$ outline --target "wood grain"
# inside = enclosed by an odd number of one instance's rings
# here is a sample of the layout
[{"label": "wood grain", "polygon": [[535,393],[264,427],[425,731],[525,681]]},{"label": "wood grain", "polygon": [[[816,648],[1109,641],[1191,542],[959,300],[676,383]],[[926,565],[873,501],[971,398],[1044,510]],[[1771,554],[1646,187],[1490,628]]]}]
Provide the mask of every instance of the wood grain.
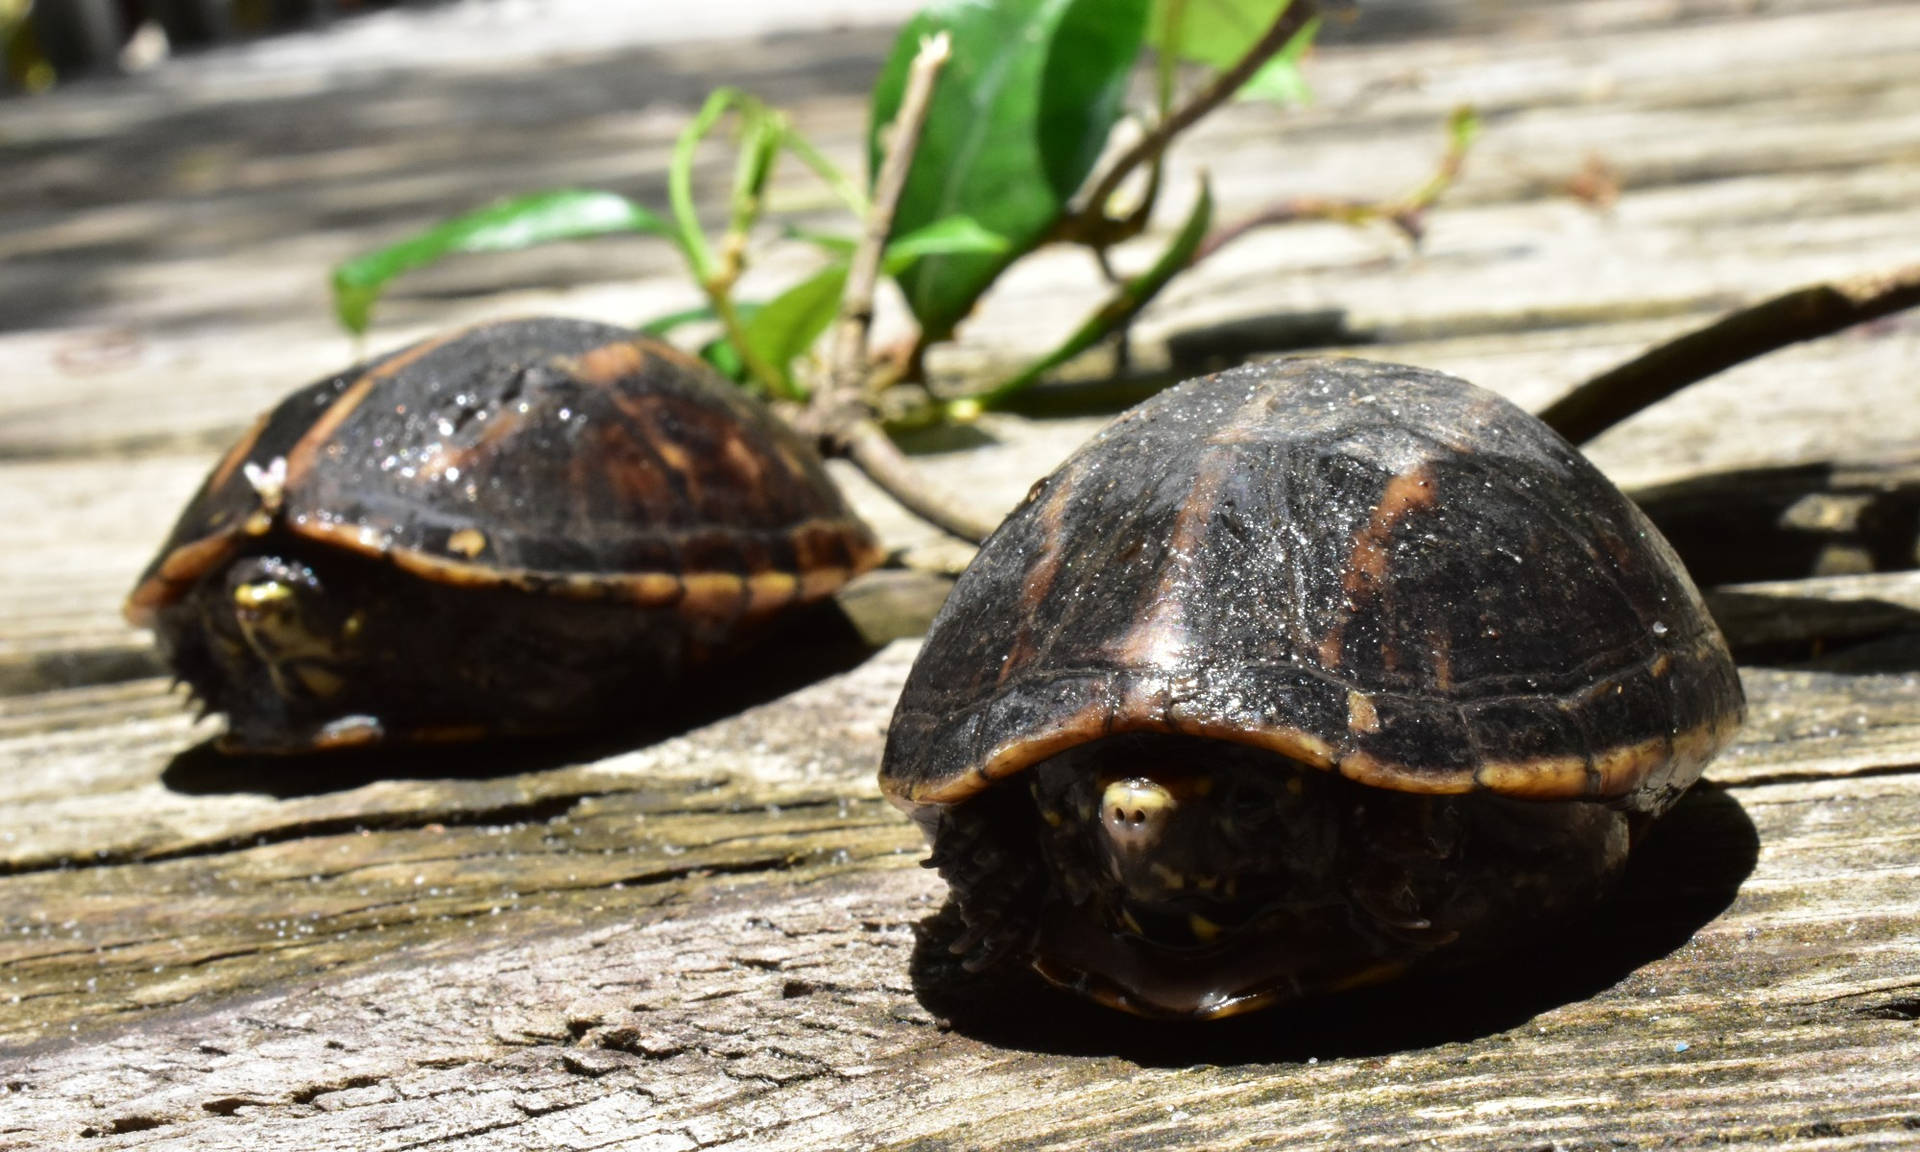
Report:
[{"label": "wood grain", "polygon": [[[272,399],[362,353],[477,317],[550,310],[627,323],[693,302],[666,246],[638,239],[460,261],[400,284],[366,349],[339,337],[324,313],[327,264],[497,194],[573,182],[660,198],[670,141],[711,85],[737,82],[777,101],[836,158],[859,160],[864,91],[891,38],[873,28],[649,50],[297,76],[211,65],[0,108],[0,739],[0,1149],[396,1149],[1175,1148],[1920,1148],[1920,589],[1917,584],[1920,321],[1897,317],[1740,367],[1607,433],[1591,455],[1671,530],[1742,656],[1752,717],[1736,744],[1646,843],[1613,905],[1495,965],[1196,1029],[1146,1026],[1062,998],[1019,976],[969,977],[944,950],[955,929],[913,826],[879,799],[872,775],[913,640],[792,695],[669,731],[570,745],[509,745],[297,761],[217,757],[117,605],[215,454]],[[1242,357],[1320,347],[1451,370],[1538,409],[1577,381],[1744,300],[1920,259],[1920,8],[1870,0],[1517,0],[1480,5],[1370,4],[1316,54],[1310,110],[1233,106],[1176,151],[1161,228],[1115,253],[1123,269],[1151,260],[1203,166],[1227,215],[1293,194],[1379,197],[1424,179],[1454,104],[1476,103],[1488,129],[1417,252],[1393,236],[1307,225],[1230,246],[1141,317],[1120,388],[1109,349],[1037,403],[1073,415],[1000,415],[910,445],[939,481],[1002,509],[1097,427],[1124,389]],[[934,363],[943,384],[989,381],[1044,348],[1098,296],[1098,272],[1071,251],[1023,265]],[[878,641],[912,632],[939,598],[940,580],[887,572],[848,592],[846,608]],[[890,546],[922,567],[958,570],[960,551],[835,470]],[[774,197],[799,225],[833,227],[829,197],[784,167]],[[749,296],[813,267],[812,250],[773,238]],[[732,161],[719,144],[701,154],[696,180],[712,212]]]},{"label": "wood grain", "polygon": [[[1128,1140],[1228,1147],[1254,1136],[1307,1146],[1513,1146],[1525,1140],[1694,1146],[1701,1132],[1732,1145],[1910,1135],[1916,1122],[1913,947],[1920,944],[1920,720],[1916,677],[1749,671],[1753,721],[1701,791],[1669,819],[1609,914],[1519,967],[1364,995],[1205,1031],[1148,1027],[1103,1017],[1016,981],[980,988],[940,956],[939,881],[914,867],[918,836],[877,798],[870,776],[887,710],[914,649],[901,643],[856,672],[699,733],[593,764],[501,779],[378,781],[312,796],[181,795],[172,837],[87,835],[96,858],[51,860],[49,832],[11,802],[0,840],[7,847],[6,922],[0,969],[18,1001],[0,1004],[16,1137],[106,1140],[88,1147],[588,1146],[614,1137],[637,1146],[816,1147],[854,1140],[881,1148],[996,1139],[1070,1147]],[[185,729],[156,742],[149,696],[125,690],[90,727],[147,765],[75,781],[62,824],[148,794]],[[821,716],[839,717],[831,741],[817,735]]]}]

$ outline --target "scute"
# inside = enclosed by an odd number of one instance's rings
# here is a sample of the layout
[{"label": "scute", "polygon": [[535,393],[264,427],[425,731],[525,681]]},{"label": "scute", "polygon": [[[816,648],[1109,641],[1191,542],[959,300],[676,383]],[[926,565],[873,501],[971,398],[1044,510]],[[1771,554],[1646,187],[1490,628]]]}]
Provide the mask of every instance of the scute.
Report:
[{"label": "scute", "polygon": [[1532,798],[1588,796],[1656,812],[1682,791],[1737,724],[1744,704],[1724,643],[1677,560],[1644,516],[1568,443],[1499,397],[1437,372],[1350,360],[1285,360],[1188,381],[1119,418],[1043,483],[987,543],[937,618],[896,710],[881,779],[904,807],[953,802],[1074,742],[1126,731],[1181,732],[1262,745],[1375,786],[1434,794],[1483,789]]},{"label": "scute", "polygon": [[811,590],[840,582],[803,579],[817,570],[854,574],[878,562],[878,544],[846,507],[813,455],[792,432],[697,363],[668,346],[612,326],[563,319],[531,319],[478,326],[412,345],[289,395],[208,477],[129,600],[128,615],[142,625],[239,548],[263,497],[248,474],[287,461],[277,527],[333,547],[394,558],[417,575],[452,583],[506,582],[573,595],[654,600],[680,596],[685,578],[714,574],[747,591],[758,576]]}]

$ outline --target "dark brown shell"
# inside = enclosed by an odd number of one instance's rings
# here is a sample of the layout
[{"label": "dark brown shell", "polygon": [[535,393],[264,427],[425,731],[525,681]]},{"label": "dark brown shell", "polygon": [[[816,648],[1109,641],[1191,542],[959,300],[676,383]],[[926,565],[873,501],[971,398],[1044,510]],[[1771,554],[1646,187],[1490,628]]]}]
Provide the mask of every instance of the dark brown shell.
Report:
[{"label": "dark brown shell", "polygon": [[[212,471],[128,599],[127,618],[154,631],[164,656],[211,709],[228,714],[227,747],[282,752],[393,739],[442,739],[593,727],[675,708],[697,678],[783,610],[820,600],[881,557],[874,537],[847,508],[810,446],[700,362],[621,328],[572,320],[534,319],[482,325],[424,341],[298,390],[271,411]],[[297,631],[276,633],[264,650],[234,598],[264,575],[305,589]]]},{"label": "dark brown shell", "polygon": [[[669,345],[608,325],[561,319],[530,319],[487,324],[429,339],[300,389],[278,405],[212,471],[129,598],[126,614],[141,626],[254,539],[276,532],[385,560],[426,579],[453,584],[507,584],[574,597],[753,611],[822,597],[880,557],[873,535],[848,510],[811,449],[757,404]],[[284,459],[284,476],[262,486],[276,459]]]},{"label": "dark brown shell", "polygon": [[1286,360],[1188,381],[1124,415],[1045,480],[985,545],[936,620],[895,712],[880,778],[888,796],[913,812],[951,804],[1066,748],[1118,732],[1174,732],[1258,745],[1371,786],[1432,795],[1482,790],[1531,799],[1602,799],[1653,814],[1678,797],[1739,726],[1745,703],[1727,647],[1674,554],[1641,512],[1561,437],[1496,395],[1432,371],[1352,360]]}]

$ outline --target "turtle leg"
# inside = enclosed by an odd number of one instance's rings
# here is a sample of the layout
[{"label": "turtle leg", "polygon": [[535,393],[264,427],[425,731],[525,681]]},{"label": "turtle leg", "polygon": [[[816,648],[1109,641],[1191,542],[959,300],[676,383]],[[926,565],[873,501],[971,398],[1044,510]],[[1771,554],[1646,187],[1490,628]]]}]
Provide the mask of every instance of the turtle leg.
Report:
[{"label": "turtle leg", "polygon": [[989,793],[939,813],[931,855],[924,865],[937,869],[948,886],[966,929],[949,947],[969,971],[980,971],[1007,962],[1025,963],[1031,957],[1049,881],[1034,849],[1033,810],[1019,791],[1007,790],[1002,794]]}]

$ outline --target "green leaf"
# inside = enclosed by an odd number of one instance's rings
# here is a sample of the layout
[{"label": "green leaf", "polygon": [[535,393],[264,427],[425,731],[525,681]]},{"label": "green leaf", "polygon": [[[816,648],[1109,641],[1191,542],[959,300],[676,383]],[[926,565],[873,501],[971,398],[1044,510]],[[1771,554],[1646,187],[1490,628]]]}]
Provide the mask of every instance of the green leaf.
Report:
[{"label": "green leaf", "polygon": [[720,335],[701,346],[697,354],[727,379],[744,385],[748,379],[748,371],[744,362],[727,338]]},{"label": "green leaf", "polygon": [[1063,14],[1047,58],[1041,84],[1037,142],[1053,191],[1063,202],[1070,199],[1087,178],[1104,149],[1111,130],[1123,111],[1128,80],[1144,46],[1151,0],[1077,0]]},{"label": "green leaf", "polygon": [[551,242],[622,232],[671,234],[664,220],[635,202],[611,192],[588,190],[560,190],[533,194],[503,201],[445,222],[400,243],[349,260],[335,267],[332,279],[336,315],[344,327],[357,334],[365,332],[373,304],[391,280],[405,272],[432,264],[455,253],[516,250]]},{"label": "green leaf", "polygon": [[966,253],[993,254],[1006,252],[1012,247],[1007,238],[988,230],[970,216],[950,216],[895,238],[887,245],[882,257],[883,267],[889,275],[897,276],[918,260],[929,256]]},{"label": "green leaf", "polygon": [[948,216],[966,216],[1008,242],[1004,251],[929,254],[916,260],[898,276],[910,306],[929,340],[944,339],[1006,265],[1044,239],[1091,168],[1118,117],[1124,86],[1144,38],[1148,0],[938,0],[904,28],[874,90],[869,135],[871,170],[878,172],[887,130],[899,109],[909,68],[923,38],[944,30],[952,37],[952,57],[941,75],[892,229],[901,238]]},{"label": "green leaf", "polygon": [[948,414],[959,420],[969,419],[986,409],[998,406],[1038,381],[1046,373],[1073,358],[1131,320],[1190,262],[1211,224],[1213,204],[1209,186],[1203,176],[1196,205],[1168,247],[1147,271],[1123,284],[1119,291],[1077,328],[1063,343],[1013,378],[984,392],[949,403]]},{"label": "green leaf", "polygon": [[[1263,37],[1289,6],[1289,0],[1156,0],[1148,41],[1159,51],[1224,70],[1235,64]],[[1321,21],[1311,18],[1240,90],[1241,97],[1270,99],[1293,103],[1306,103],[1309,93],[1300,72],[1300,61],[1313,41]]]},{"label": "green leaf", "polygon": [[[726,377],[752,390],[755,383],[750,368],[726,335],[722,334],[708,341],[699,348],[698,355]],[[744,326],[752,323],[763,306],[756,302],[742,302],[734,304],[737,317]]]},{"label": "green leaf", "polygon": [[835,262],[779,295],[762,307],[745,326],[746,338],[757,355],[781,374],[784,387],[797,391],[791,367],[792,362],[805,355],[836,317],[848,272],[846,262]]},{"label": "green leaf", "polygon": [[717,311],[709,304],[703,304],[659,317],[636,326],[636,331],[643,335],[663,338],[674,330],[687,324],[718,319]]},{"label": "green leaf", "polygon": [[[839,312],[850,263],[843,257],[765,304],[745,327],[747,340],[760,359],[780,371],[784,388],[798,390],[791,365],[806,354],[831,325]],[[967,217],[948,217],[890,243],[882,256],[883,268],[891,275],[928,255],[964,252],[997,252],[1006,248],[1006,241]],[[843,246],[835,237],[809,237],[832,251]],[[845,241],[845,251],[850,255],[854,242]]]},{"label": "green leaf", "polygon": [[1311,47],[1321,25],[1320,17],[1314,17],[1306,22],[1288,41],[1239,91],[1238,97],[1245,99],[1261,99],[1300,107],[1312,102],[1312,93],[1304,77],[1301,65],[1306,52]]},{"label": "green leaf", "polygon": [[[897,275],[916,259],[930,255],[957,253],[995,253],[1007,250],[1010,246],[1006,238],[991,232],[970,217],[953,215],[893,239],[883,252],[883,268],[890,275]],[[855,238],[788,228],[784,231],[788,238],[810,243],[835,259],[850,260],[857,246]]]}]

